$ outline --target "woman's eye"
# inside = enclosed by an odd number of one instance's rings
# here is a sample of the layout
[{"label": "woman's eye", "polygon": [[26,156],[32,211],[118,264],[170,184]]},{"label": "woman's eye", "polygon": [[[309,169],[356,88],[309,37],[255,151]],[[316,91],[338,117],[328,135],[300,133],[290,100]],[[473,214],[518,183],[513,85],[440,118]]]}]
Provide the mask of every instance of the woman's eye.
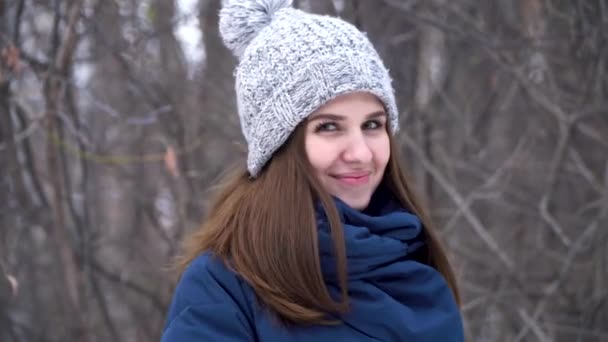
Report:
[{"label": "woman's eye", "polygon": [[321,123],[316,126],[315,131],[315,132],[332,131],[336,131],[338,128],[336,124],[332,122],[324,122],[326,123]]},{"label": "woman's eye", "polygon": [[383,127],[383,123],[381,121],[377,120],[371,120],[364,123],[364,129],[378,129]]}]

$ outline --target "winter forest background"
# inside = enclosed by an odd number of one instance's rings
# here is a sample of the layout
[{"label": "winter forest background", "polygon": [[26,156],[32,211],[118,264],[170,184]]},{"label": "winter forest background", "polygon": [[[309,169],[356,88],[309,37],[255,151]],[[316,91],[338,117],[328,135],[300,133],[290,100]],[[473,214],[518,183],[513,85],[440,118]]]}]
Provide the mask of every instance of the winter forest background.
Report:
[{"label": "winter forest background", "polygon": [[[220,0],[0,0],[0,341],[158,341],[175,280],[166,269],[184,234],[196,228],[203,219],[210,188],[227,165],[243,159],[243,143],[236,114],[232,73],[236,60],[219,40],[217,16]],[[390,68],[398,93],[402,127],[398,138],[409,169],[453,257],[464,296],[467,341],[608,341],[608,0],[298,0],[295,5],[313,12],[338,14],[367,32]]]}]

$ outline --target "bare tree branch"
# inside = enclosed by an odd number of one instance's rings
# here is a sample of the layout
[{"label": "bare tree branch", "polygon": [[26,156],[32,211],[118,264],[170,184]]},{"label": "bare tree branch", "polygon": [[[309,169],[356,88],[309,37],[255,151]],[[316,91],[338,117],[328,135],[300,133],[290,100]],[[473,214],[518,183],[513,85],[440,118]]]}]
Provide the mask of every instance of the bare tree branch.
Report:
[{"label": "bare tree branch", "polygon": [[402,135],[401,137],[407,146],[415,153],[418,160],[422,163],[424,167],[433,177],[437,181],[441,187],[450,197],[463,213],[465,217],[479,237],[486,244],[490,250],[496,254],[502,263],[511,274],[515,274],[514,263],[500,247],[478,218],[466,205],[466,201],[458,192],[432,164],[428,160],[418,145],[406,135]]},{"label": "bare tree branch", "polygon": [[[545,287],[543,296],[537,303],[532,315],[530,318],[531,321],[538,321],[540,317],[543,313],[550,299],[558,290],[569,272],[574,260],[582,250],[587,243],[592,239],[602,221],[608,213],[608,205],[605,205],[595,219],[589,223],[587,227],[571,245],[563,261],[557,278]],[[514,342],[519,342],[523,340],[529,331],[530,327],[527,325],[521,329]]]}]

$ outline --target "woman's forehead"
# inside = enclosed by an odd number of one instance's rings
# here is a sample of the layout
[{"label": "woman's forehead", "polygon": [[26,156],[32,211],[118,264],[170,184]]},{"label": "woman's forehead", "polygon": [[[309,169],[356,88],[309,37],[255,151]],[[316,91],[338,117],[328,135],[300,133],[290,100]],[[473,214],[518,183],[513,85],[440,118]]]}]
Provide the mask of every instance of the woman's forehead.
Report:
[{"label": "woman's forehead", "polygon": [[378,98],[372,94],[365,92],[356,92],[341,95],[327,102],[312,113],[310,117],[312,118],[321,115],[334,115],[339,116],[348,114],[350,116],[356,115],[356,116],[360,115],[364,116],[378,113],[379,112],[384,112],[384,106]]}]

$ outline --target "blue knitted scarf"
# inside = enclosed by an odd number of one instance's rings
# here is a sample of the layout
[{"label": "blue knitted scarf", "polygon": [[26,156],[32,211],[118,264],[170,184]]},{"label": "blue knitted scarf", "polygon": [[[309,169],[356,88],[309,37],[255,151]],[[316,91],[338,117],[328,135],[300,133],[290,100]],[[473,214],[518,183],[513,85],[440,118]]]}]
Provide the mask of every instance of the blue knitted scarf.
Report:
[{"label": "blue knitted scarf", "polygon": [[[335,202],[343,225],[347,257],[348,289],[352,309],[340,319],[347,325],[372,339],[384,341],[408,341],[459,342],[464,341],[462,319],[453,295],[444,278],[438,271],[413,257],[426,249],[424,229],[418,217],[403,209],[394,198],[385,191],[379,190],[373,197],[369,208],[362,212],[353,209],[335,197]],[[319,229],[319,243],[323,273],[328,287],[332,295],[338,296],[337,277],[333,247],[328,221],[321,207],[317,204],[317,218]]]}]

